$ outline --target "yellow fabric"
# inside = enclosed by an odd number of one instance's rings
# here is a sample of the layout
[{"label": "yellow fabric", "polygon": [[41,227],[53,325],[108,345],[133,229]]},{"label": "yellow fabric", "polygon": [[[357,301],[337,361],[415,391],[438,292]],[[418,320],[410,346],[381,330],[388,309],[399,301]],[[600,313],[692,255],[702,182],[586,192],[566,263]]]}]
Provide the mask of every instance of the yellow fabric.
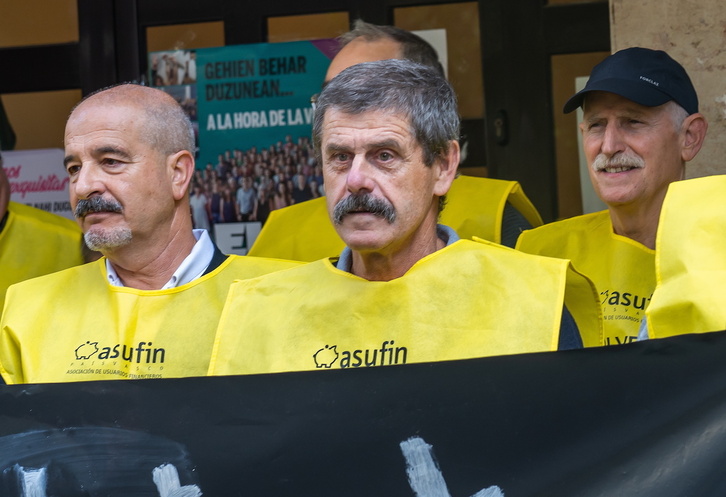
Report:
[{"label": "yellow fabric", "polygon": [[[474,236],[501,244],[502,219],[505,205],[508,200],[534,227],[542,225],[542,219],[534,206],[524,193],[518,182],[466,176],[462,175],[455,180],[447,196],[448,201],[439,221],[453,228],[461,238],[470,238]],[[272,212],[250,250],[249,255],[311,262],[340,254],[345,245],[338,236],[328,216],[325,198],[321,197]]]},{"label": "yellow fabric", "polygon": [[447,195],[447,204],[441,215],[440,222],[453,228],[461,238],[469,239],[475,236],[479,238],[501,244],[501,234],[504,209],[507,202],[513,205],[529,222],[534,228],[543,224],[542,219],[534,206],[524,193],[518,182],[487,178],[471,177],[461,175],[454,181]]},{"label": "yellow fabric", "polygon": [[[368,281],[334,267],[328,258],[286,271],[233,284],[221,318],[210,366],[210,375],[245,374],[441,361],[497,355],[556,350],[567,280],[568,261],[534,257],[488,242],[460,240],[420,260],[403,276],[388,282]],[[596,327],[598,322],[598,306],[593,290],[590,306],[590,323]]]},{"label": "yellow fabric", "polygon": [[345,246],[344,242],[338,236],[328,215],[325,196],[272,211],[248,253],[250,256],[269,257],[310,262],[326,257],[333,257],[341,253]]},{"label": "yellow fabric", "polygon": [[203,375],[207,373],[215,330],[231,282],[236,279],[252,277],[297,265],[293,262],[230,256],[218,268],[188,284],[172,289],[149,291],[110,286],[106,280],[105,259],[14,285],[8,292],[6,310],[0,326],[0,372],[7,383],[34,383],[141,378],[167,378]]},{"label": "yellow fabric", "polygon": [[677,182],[670,185],[661,213],[656,244],[656,289],[647,312],[649,336],[653,339],[683,334],[726,330],[726,200],[726,176],[719,175]]},{"label": "yellow fabric", "polygon": [[529,253],[571,260],[574,267],[593,281],[599,293],[602,307],[604,340],[605,345],[628,343],[637,340],[639,326],[655,287],[655,252],[634,240],[614,234],[608,211],[602,211],[549,224],[536,229],[523,232],[518,239],[517,249]]},{"label": "yellow fabric", "polygon": [[6,292],[10,285],[25,280],[75,266],[83,263],[81,248],[81,231],[75,222],[57,215],[11,201],[8,207],[8,216],[5,227],[0,233],[0,311],[2,310]]}]

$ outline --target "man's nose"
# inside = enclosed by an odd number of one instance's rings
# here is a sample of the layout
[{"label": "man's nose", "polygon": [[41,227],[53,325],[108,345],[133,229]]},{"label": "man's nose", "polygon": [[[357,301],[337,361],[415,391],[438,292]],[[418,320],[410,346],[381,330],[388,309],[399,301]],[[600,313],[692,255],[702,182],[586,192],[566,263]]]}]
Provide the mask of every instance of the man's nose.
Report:
[{"label": "man's nose", "polygon": [[347,176],[347,188],[352,193],[356,193],[364,191],[370,192],[373,191],[374,186],[374,182],[372,179],[373,167],[367,160],[365,156],[361,154],[362,155],[356,155],[353,160]]}]

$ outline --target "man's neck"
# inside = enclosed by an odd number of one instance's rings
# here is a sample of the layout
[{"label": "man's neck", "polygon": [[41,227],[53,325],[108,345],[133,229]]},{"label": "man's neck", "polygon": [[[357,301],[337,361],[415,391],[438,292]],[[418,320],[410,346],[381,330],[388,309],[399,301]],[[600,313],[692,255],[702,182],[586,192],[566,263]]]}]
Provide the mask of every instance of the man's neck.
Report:
[{"label": "man's neck", "polygon": [[614,206],[609,208],[610,217],[613,227],[613,231],[617,234],[631,239],[645,246],[650,249],[655,249],[655,245],[657,230],[662,203],[663,201],[649,205],[629,206],[624,207]]},{"label": "man's neck", "polygon": [[130,247],[124,247],[105,254],[124,286],[144,290],[157,290],[162,288],[169,280],[185,259],[191,253],[196,241],[191,229],[179,231],[162,244],[160,240],[155,240],[154,244],[136,244],[132,242]]},{"label": "man's neck", "polygon": [[370,281],[389,281],[401,277],[417,262],[421,259],[445,246],[446,242],[438,237],[435,226],[432,231],[424,237],[420,238],[414,243],[410,243],[405,247],[397,250],[383,251],[352,251],[352,260],[351,273]]}]

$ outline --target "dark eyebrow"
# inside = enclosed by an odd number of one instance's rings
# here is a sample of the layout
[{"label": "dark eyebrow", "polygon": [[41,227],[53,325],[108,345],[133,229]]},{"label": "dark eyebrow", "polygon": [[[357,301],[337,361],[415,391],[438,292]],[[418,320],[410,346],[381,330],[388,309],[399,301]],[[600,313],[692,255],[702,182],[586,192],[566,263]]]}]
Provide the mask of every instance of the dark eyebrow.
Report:
[{"label": "dark eyebrow", "polygon": [[[395,140],[385,140],[369,144],[369,149],[375,149],[388,148],[397,150],[400,148],[400,144]],[[339,145],[335,143],[330,143],[325,146],[325,151],[329,153],[332,152],[344,152],[349,150],[349,147],[343,145]]]}]

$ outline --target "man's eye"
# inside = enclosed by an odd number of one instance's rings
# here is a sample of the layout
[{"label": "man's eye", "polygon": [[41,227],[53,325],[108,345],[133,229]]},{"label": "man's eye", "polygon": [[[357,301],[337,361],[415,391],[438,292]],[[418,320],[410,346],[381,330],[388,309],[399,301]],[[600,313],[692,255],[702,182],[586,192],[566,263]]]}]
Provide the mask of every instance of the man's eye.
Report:
[{"label": "man's eye", "polygon": [[67,173],[71,176],[75,175],[76,174],[80,171],[80,166],[76,165],[71,166],[67,167]]}]

